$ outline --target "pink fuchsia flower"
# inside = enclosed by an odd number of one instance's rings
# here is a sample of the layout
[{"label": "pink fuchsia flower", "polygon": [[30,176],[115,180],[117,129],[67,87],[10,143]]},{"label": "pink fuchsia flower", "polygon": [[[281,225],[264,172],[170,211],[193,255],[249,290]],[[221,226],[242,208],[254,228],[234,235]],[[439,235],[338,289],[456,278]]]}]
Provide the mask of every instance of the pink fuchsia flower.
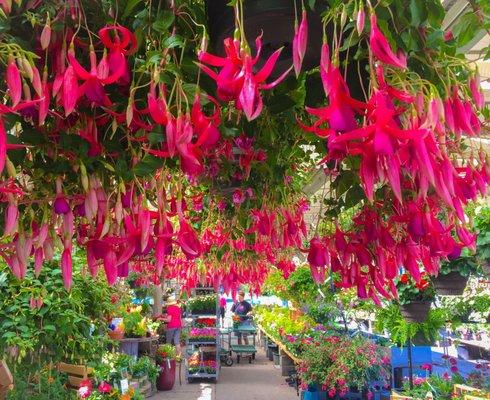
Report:
[{"label": "pink fuchsia flower", "polygon": [[225,210],[226,208],[226,202],[224,200],[220,200],[217,205],[217,209],[221,212]]},{"label": "pink fuchsia flower", "polygon": [[22,82],[20,72],[15,62],[14,58],[10,55],[6,71],[6,82],[9,90],[9,94],[12,100],[12,103],[14,107],[20,103],[22,95]]},{"label": "pink fuchsia flower", "polygon": [[87,386],[81,386],[78,390],[78,396],[83,399],[88,398],[91,394],[91,389]]},{"label": "pink fuchsia flower", "polygon": [[450,375],[446,372],[444,372],[444,374],[442,376],[443,379],[447,381],[450,381],[451,379]]},{"label": "pink fuchsia flower", "polygon": [[375,57],[382,62],[389,65],[402,69],[407,69],[407,63],[406,56],[401,52],[395,55],[390,46],[388,41],[381,31],[377,25],[377,20],[376,16],[373,11],[371,15],[371,29],[369,43],[370,48]]},{"label": "pink fuchsia flower", "polygon": [[241,189],[235,189],[232,195],[233,204],[238,205],[242,204],[245,200],[246,199],[245,194]]},{"label": "pink fuchsia flower", "polygon": [[105,382],[102,382],[98,387],[98,391],[102,393],[110,393],[112,389],[112,387],[109,383]]},{"label": "pink fuchsia flower", "polygon": [[372,400],[374,398],[374,394],[370,391],[368,391],[367,394],[367,398],[368,400]]},{"label": "pink fuchsia flower", "polygon": [[428,363],[425,363],[421,365],[421,369],[423,370],[430,371],[428,372],[432,371],[432,365]]},{"label": "pink fuchsia flower", "polygon": [[413,381],[414,385],[418,385],[417,386],[422,384],[425,383],[427,379],[426,378],[418,377],[414,377]]},{"label": "pink fuchsia flower", "polygon": [[449,358],[449,361],[451,365],[455,365],[457,364],[457,360],[453,357]]},{"label": "pink fuchsia flower", "polygon": [[457,366],[456,365],[452,365],[450,369],[451,372],[454,373],[458,373],[459,371]]},{"label": "pink fuchsia flower", "polygon": [[444,42],[445,40],[446,42],[454,39],[454,38],[453,34],[451,30],[446,30],[443,35]]},{"label": "pink fuchsia flower", "polygon": [[328,391],[328,395],[331,399],[332,398],[334,397],[336,393],[336,389],[334,388],[333,388]]}]

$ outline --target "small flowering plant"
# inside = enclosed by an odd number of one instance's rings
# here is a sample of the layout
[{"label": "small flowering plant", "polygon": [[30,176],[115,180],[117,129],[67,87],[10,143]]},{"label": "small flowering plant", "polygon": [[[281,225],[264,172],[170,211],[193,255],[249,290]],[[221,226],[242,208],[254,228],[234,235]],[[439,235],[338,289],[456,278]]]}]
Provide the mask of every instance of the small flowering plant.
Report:
[{"label": "small flowering plant", "polygon": [[389,382],[389,376],[388,365],[390,360],[380,347],[370,340],[360,337],[351,338],[346,336],[329,336],[307,347],[302,355],[303,361],[298,369],[303,388],[309,385],[318,385],[324,390],[328,391],[329,396],[333,397],[337,394],[344,396],[349,390],[354,388],[359,390],[368,389],[370,382],[377,381]]},{"label": "small flowering plant", "polygon": [[430,301],[434,299],[435,295],[434,287],[427,274],[422,274],[418,282],[413,279],[408,273],[404,273],[396,281],[396,286],[398,293],[398,301],[400,305],[405,305],[417,301]]},{"label": "small flowering plant", "polygon": [[215,328],[192,328],[189,334],[189,341],[207,341],[214,342],[216,338],[217,333]]},{"label": "small flowering plant", "polygon": [[176,351],[175,347],[170,344],[163,344],[159,346],[158,345],[155,356],[157,364],[161,365],[161,364],[167,360],[171,360],[176,358]]},{"label": "small flowering plant", "polygon": [[216,325],[216,318],[201,317],[196,319],[194,325],[199,328],[211,327],[215,327]]}]

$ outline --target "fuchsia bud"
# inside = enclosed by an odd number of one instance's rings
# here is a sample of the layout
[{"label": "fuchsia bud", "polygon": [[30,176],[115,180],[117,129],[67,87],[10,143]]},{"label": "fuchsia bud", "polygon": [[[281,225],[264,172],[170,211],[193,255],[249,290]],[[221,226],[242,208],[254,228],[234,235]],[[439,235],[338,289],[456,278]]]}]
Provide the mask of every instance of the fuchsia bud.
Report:
[{"label": "fuchsia bud", "polygon": [[62,253],[61,260],[61,267],[62,275],[64,286],[67,290],[70,290],[72,283],[72,261],[71,246],[70,242],[67,247],[65,242],[65,247]]},{"label": "fuchsia bud", "polygon": [[480,86],[480,75],[477,73],[469,77],[468,84],[468,85],[472,95],[475,104],[478,109],[482,109],[484,104],[484,96]]},{"label": "fuchsia bud", "polygon": [[45,25],[41,33],[40,39],[41,49],[46,50],[49,46],[51,38],[51,30],[50,21],[49,14]]},{"label": "fuchsia bud", "polygon": [[299,26],[295,25],[295,35],[293,39],[293,47],[292,51],[293,57],[293,65],[297,77],[301,70],[301,66],[306,52],[307,46],[308,31],[307,18],[307,13],[304,8],[302,11],[302,19]]},{"label": "fuchsia bud", "polygon": [[16,232],[17,230],[18,221],[19,213],[17,204],[14,199],[13,196],[9,196],[9,203],[5,214],[5,218],[4,235],[7,236],[12,234]]},{"label": "fuchsia bud", "polygon": [[356,22],[356,29],[359,35],[363,32],[365,23],[365,12],[364,8],[361,4],[357,13]]},{"label": "fuchsia bud", "polygon": [[12,100],[12,103],[14,107],[19,104],[22,94],[22,84],[20,72],[12,56],[10,55],[8,65],[6,71],[6,81],[9,91],[10,96]]}]

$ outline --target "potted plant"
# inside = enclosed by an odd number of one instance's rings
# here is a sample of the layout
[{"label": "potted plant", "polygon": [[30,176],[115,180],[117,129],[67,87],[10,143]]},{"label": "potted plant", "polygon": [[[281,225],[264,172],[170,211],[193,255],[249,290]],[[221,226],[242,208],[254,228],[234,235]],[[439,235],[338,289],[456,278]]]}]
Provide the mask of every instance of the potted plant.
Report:
[{"label": "potted plant", "polygon": [[213,294],[209,295],[202,295],[196,296],[191,298],[186,301],[186,309],[190,314],[197,315],[216,315],[217,300],[217,296]]},{"label": "potted plant", "polygon": [[416,322],[418,323],[426,321],[431,304],[435,297],[435,291],[431,282],[425,272],[417,283],[413,278],[406,273],[403,273],[398,280],[397,278],[396,286],[398,293],[398,300],[402,316],[409,322]]},{"label": "potted plant", "polygon": [[192,328],[189,334],[188,342],[209,342],[213,343],[216,341],[216,337],[217,333],[216,328]]},{"label": "potted plant", "polygon": [[156,382],[157,390],[162,391],[167,391],[172,389],[175,382],[176,360],[177,357],[175,347],[169,344],[163,344],[158,347],[156,354],[156,362],[160,369]]},{"label": "potted plant", "polygon": [[346,336],[327,336],[323,340],[315,342],[306,348],[302,355],[303,360],[298,370],[303,390],[308,391],[308,387],[312,389],[327,391],[329,397],[339,396],[343,397],[350,392],[363,392],[366,396],[370,388],[370,384],[375,381],[389,381],[389,373],[387,367],[389,359],[380,346],[376,345],[373,341],[360,337],[353,338]]},{"label": "potted plant", "polygon": [[467,284],[470,275],[476,272],[478,267],[475,256],[470,254],[466,248],[464,252],[457,257],[451,259],[446,262],[442,263],[437,277],[433,278],[433,282],[436,293],[439,295],[453,296],[462,295]]}]

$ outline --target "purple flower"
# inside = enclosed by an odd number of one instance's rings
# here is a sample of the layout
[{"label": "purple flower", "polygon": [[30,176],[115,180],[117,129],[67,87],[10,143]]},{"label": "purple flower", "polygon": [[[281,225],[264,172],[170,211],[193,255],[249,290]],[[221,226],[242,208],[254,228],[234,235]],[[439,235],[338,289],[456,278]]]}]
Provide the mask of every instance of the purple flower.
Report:
[{"label": "purple flower", "polygon": [[70,206],[68,202],[64,196],[58,196],[54,202],[54,209],[55,213],[59,215],[62,214],[66,214],[71,211],[70,210]]}]

